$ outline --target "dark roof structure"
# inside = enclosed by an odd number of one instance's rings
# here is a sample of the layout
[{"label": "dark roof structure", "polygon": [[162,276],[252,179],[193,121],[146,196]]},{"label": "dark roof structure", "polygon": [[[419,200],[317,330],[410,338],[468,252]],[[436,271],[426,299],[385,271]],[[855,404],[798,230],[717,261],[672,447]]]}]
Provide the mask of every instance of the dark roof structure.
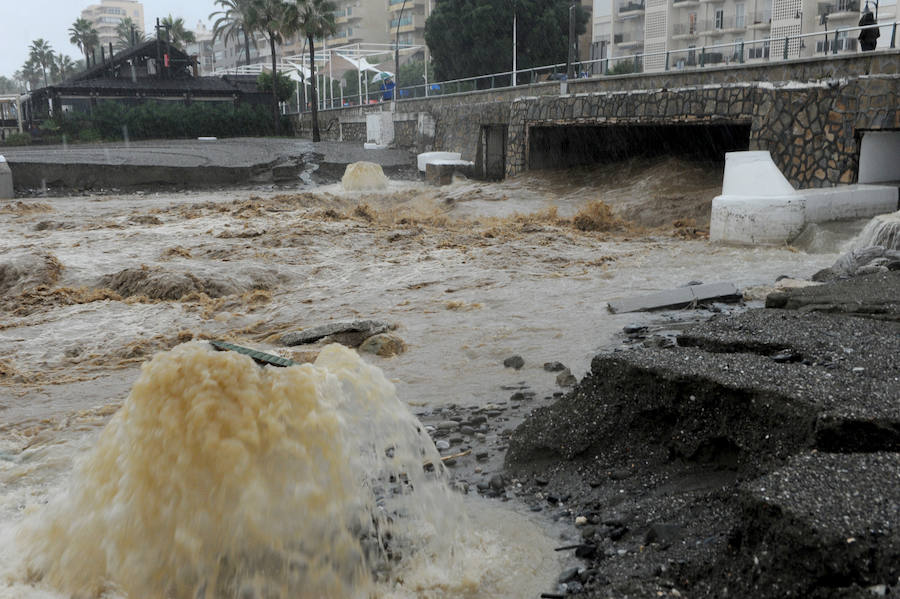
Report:
[{"label": "dark roof structure", "polygon": [[77,81],[110,78],[110,74],[125,65],[138,64],[146,64],[147,60],[158,60],[162,62],[165,54],[169,54],[169,62],[173,65],[181,65],[177,71],[173,69],[173,74],[181,77],[184,67],[192,65],[191,57],[175,46],[153,39],[123,50],[101,62],[72,77],[67,81]]},{"label": "dark roof structure", "polygon": [[256,75],[230,75],[215,77],[198,77],[195,59],[178,48],[159,40],[150,40],[109,56],[102,54],[102,60],[67,80],[32,92],[26,101],[26,112],[30,115],[55,113],[57,109],[83,111],[99,100],[137,102],[157,100],[192,102],[217,101],[272,105],[271,93],[258,91]]}]

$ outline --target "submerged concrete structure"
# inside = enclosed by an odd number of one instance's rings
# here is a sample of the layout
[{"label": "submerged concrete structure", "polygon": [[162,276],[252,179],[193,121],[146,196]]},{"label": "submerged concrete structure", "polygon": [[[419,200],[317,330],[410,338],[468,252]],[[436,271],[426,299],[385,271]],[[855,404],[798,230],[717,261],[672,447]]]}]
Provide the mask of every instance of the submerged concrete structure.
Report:
[{"label": "submerged concrete structure", "polygon": [[[727,153],[722,194],[713,199],[710,223],[710,240],[714,242],[741,244],[782,245],[790,242],[801,233],[807,224],[871,217],[898,210],[898,190],[896,186],[880,185],[841,185],[836,187],[795,190],[778,170],[767,151]],[[900,181],[900,162],[895,154],[896,180]]]}]

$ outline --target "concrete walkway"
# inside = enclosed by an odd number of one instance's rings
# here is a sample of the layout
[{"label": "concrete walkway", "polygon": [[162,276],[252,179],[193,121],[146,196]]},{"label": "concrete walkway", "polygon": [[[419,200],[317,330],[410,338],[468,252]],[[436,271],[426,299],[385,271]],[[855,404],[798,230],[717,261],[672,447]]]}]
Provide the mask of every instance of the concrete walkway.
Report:
[{"label": "concrete walkway", "polygon": [[58,146],[36,146],[4,148],[2,153],[6,158],[13,173],[14,185],[19,190],[50,188],[75,189],[132,188],[150,185],[169,185],[183,187],[200,187],[291,180],[306,172],[314,180],[334,180],[347,164],[364,160],[378,163],[389,173],[413,171],[415,167],[414,156],[401,149],[364,150],[359,144],[332,141],[315,143],[308,140],[280,138],[233,138],[211,141],[187,140],[167,140]]}]

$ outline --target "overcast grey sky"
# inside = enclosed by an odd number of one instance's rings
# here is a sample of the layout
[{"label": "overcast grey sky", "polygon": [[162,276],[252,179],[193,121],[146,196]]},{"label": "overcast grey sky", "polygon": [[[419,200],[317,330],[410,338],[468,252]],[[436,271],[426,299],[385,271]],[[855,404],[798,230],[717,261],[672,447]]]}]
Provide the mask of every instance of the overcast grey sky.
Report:
[{"label": "overcast grey sky", "polygon": [[[67,54],[75,60],[81,57],[78,48],[69,43],[68,29],[79,16],[82,9],[98,2],[90,0],[0,0],[0,75],[10,77],[28,59],[28,47],[33,40],[40,38],[46,39],[57,53]],[[183,18],[187,29],[195,29],[198,20],[208,21],[208,15],[218,9],[213,0],[142,0],[147,27],[155,23],[155,18],[170,15]]]}]

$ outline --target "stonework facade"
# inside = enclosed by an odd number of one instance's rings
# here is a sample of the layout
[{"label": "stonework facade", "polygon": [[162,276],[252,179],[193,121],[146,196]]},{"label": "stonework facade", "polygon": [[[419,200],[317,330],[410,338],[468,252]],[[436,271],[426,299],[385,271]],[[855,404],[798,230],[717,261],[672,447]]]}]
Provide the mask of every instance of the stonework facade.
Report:
[{"label": "stonework facade", "polygon": [[[768,150],[789,181],[797,188],[820,187],[856,182],[861,134],[871,130],[900,130],[900,55],[897,51],[866,56],[836,57],[829,60],[802,60],[791,63],[691,72],[589,79],[571,83],[563,96],[559,84],[554,83],[390,103],[320,113],[321,123],[329,138],[365,142],[365,113],[395,109],[396,144],[420,151],[433,150],[460,151],[464,159],[475,160],[482,127],[507,126],[506,175],[518,175],[528,167],[530,132],[535,127],[560,126],[606,126],[694,124],[733,124],[750,126],[749,150]],[[421,124],[424,113],[433,124],[433,131],[423,135]],[[309,115],[303,115],[301,131],[309,131]]]}]

